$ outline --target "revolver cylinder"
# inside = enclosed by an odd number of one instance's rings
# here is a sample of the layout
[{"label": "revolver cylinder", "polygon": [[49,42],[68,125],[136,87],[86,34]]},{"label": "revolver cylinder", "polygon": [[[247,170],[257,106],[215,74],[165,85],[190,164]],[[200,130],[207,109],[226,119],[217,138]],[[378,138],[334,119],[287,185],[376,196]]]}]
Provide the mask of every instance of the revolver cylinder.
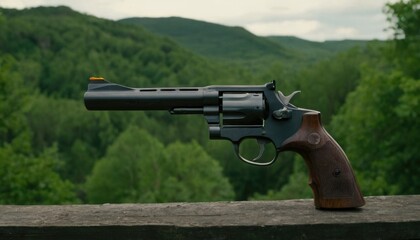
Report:
[{"label": "revolver cylinder", "polygon": [[223,125],[255,125],[262,126],[264,121],[265,109],[265,103],[262,93],[223,93],[222,103]]}]

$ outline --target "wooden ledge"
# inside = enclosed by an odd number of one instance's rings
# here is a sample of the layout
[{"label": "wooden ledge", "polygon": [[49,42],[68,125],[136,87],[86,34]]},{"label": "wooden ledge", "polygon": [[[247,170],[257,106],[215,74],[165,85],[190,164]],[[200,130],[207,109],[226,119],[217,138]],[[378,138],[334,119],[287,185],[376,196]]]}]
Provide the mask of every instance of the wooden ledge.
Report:
[{"label": "wooden ledge", "polygon": [[0,207],[0,239],[183,239],[416,239],[420,238],[420,194],[409,196],[392,196],[366,197],[366,205],[360,209],[327,211],[314,209],[313,199],[299,200],[232,202],[194,203],[144,204],[65,205],[25,206],[4,205]]}]

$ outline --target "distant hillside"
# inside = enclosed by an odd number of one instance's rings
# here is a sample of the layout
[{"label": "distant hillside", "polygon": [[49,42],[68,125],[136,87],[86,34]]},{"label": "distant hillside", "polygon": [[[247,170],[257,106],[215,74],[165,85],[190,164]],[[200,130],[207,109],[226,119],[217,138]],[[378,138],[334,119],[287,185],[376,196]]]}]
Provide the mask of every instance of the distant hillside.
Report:
[{"label": "distant hillside", "polygon": [[273,41],[301,56],[308,60],[313,61],[329,57],[339,52],[342,52],[355,47],[364,47],[370,41],[362,40],[350,40],[332,41],[318,42],[306,40],[291,36],[269,36],[267,38]]},{"label": "distant hillside", "polygon": [[245,59],[273,57],[283,58],[288,55],[283,47],[275,42],[254,35],[243,28],[239,27],[230,27],[212,23],[176,17],[170,17],[168,18],[131,18],[119,20],[121,22],[131,24],[138,24],[153,32],[172,38],[183,46],[195,52],[208,57],[239,60],[237,59]]},{"label": "distant hillside", "polygon": [[[98,170],[111,149],[119,149],[115,159],[131,155],[135,164],[143,153],[132,151],[149,141],[153,146],[162,144],[169,149],[173,146],[181,146],[175,161],[181,154],[189,158],[185,163],[202,157],[188,154],[182,145],[191,143],[193,153],[198,144],[213,158],[218,160],[234,189],[238,200],[245,200],[256,194],[262,194],[281,189],[289,180],[289,174],[296,168],[294,155],[281,155],[282,160],[269,168],[251,168],[236,159],[228,141],[209,141],[206,121],[198,116],[172,116],[165,111],[104,111],[92,112],[85,109],[82,98],[90,76],[102,76],[115,83],[136,87],[200,86],[226,84],[262,84],[273,79],[277,80],[278,89],[286,93],[302,89],[302,95],[292,101],[297,106],[319,110],[323,115],[323,122],[326,126],[361,80],[374,75],[377,81],[384,73],[364,76],[364,66],[374,65],[384,59],[378,58],[377,49],[369,48],[334,54],[350,47],[352,42],[338,42],[316,43],[294,38],[270,37],[258,37],[239,27],[229,27],[186,19],[170,18],[163,24],[161,20],[145,19],[151,23],[140,26],[140,19],[130,19],[119,22],[94,17],[76,12],[67,7],[39,7],[21,10],[0,8],[0,141],[0,156],[8,156],[2,162],[13,167],[14,171],[5,166],[6,177],[0,178],[1,189],[14,189],[13,196],[19,198],[24,193],[31,193],[35,187],[48,196],[61,196],[47,190],[45,181],[32,181],[44,173],[33,167],[27,168],[29,162],[36,162],[54,169],[61,177],[74,183],[81,202],[85,202],[85,180]],[[157,161],[146,168],[138,168],[123,163],[103,174],[111,189],[122,190],[121,194],[129,197],[144,191],[117,188],[112,184],[123,181],[113,173],[127,172],[128,179],[124,186],[142,186],[143,174],[154,173],[160,176],[160,166],[170,169],[168,164]],[[171,178],[172,182],[161,188],[184,193],[184,188],[173,188],[174,184],[186,180],[182,171],[190,171],[192,165],[182,165],[186,168]],[[120,138],[122,134],[134,132],[132,126],[148,132],[154,137],[147,141],[144,134],[132,135],[129,141]],[[147,147],[151,153],[162,153],[162,147]],[[312,65],[315,60],[326,58],[330,55],[335,56]],[[29,204],[34,202],[14,202],[5,197],[10,203]],[[162,31],[158,36],[151,26]],[[41,204],[51,204],[45,201]]]},{"label": "distant hillside", "polygon": [[369,41],[357,40],[329,41],[323,42],[317,42],[309,41],[289,36],[277,36],[263,37],[257,36],[240,27],[230,27],[212,23],[176,17],[171,17],[167,18],[131,18],[119,20],[121,22],[131,24],[138,24],[153,32],[172,38],[183,46],[191,50],[204,56],[234,60],[245,60],[249,61],[253,59],[271,59],[274,57],[280,60],[296,60],[308,62],[312,62],[330,57],[339,52],[344,51],[357,46],[364,46]]},{"label": "distant hillside", "polygon": [[215,66],[193,53],[184,49],[174,42],[152,33],[140,27],[97,18],[76,12],[67,7],[40,7],[23,10],[0,9],[0,14],[3,18],[0,27],[0,53],[13,55],[22,67],[21,71],[26,79],[43,92],[60,96],[75,98],[80,97],[81,91],[85,89],[87,78],[92,75],[101,75],[119,83],[147,86],[158,85],[196,85],[215,84],[216,79],[228,79],[226,70]]}]

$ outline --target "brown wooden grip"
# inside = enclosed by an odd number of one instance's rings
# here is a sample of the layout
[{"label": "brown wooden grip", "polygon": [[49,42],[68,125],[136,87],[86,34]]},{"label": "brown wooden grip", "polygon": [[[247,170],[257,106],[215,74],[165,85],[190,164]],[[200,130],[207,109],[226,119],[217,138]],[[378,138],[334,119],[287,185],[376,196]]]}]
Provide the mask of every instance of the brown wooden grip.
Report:
[{"label": "brown wooden grip", "polygon": [[283,145],[282,150],[291,150],[297,152],[303,156],[309,170],[309,184],[313,190],[315,207],[318,208],[333,209],[362,207],[365,203],[357,183],[352,169],[347,157],[344,152],[338,144],[327,132],[322,125],[319,112],[310,112],[303,115],[302,124],[300,128],[294,135],[287,139]]}]

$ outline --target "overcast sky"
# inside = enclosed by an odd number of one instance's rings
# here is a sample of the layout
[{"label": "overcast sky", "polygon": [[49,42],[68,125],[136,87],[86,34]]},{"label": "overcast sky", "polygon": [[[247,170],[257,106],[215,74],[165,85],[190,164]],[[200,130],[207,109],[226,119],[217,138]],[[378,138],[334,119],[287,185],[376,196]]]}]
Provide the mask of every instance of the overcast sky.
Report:
[{"label": "overcast sky", "polygon": [[241,26],[257,35],[265,36],[270,35],[292,35],[306,39],[319,41],[328,40],[353,39],[387,39],[392,34],[383,30],[388,26],[382,10],[387,0],[252,0],[118,0],[0,0],[0,7],[19,9],[43,5],[48,6],[66,5],[77,11],[103,18],[115,20],[130,17],[159,17],[178,16],[211,22],[231,26]]}]

